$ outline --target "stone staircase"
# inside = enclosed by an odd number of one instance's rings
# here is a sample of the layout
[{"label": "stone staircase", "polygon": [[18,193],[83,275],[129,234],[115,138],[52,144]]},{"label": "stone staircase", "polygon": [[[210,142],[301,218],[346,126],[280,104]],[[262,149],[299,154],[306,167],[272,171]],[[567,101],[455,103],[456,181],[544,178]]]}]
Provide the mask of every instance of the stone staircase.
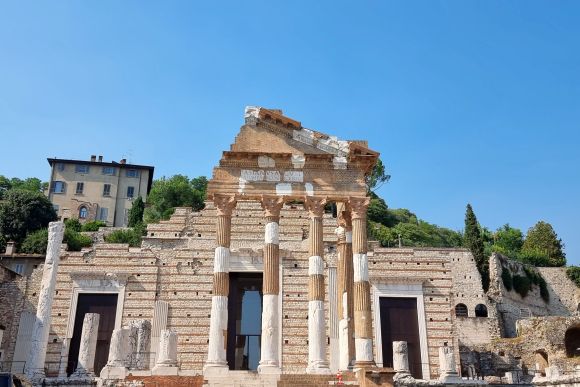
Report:
[{"label": "stone staircase", "polygon": [[[277,387],[293,387],[297,386],[310,387],[327,387],[330,385],[337,385],[338,380],[336,375],[320,375],[298,374],[283,374],[278,382]],[[353,386],[358,387],[360,386],[354,373],[348,372],[344,372],[342,380],[344,386]]]}]

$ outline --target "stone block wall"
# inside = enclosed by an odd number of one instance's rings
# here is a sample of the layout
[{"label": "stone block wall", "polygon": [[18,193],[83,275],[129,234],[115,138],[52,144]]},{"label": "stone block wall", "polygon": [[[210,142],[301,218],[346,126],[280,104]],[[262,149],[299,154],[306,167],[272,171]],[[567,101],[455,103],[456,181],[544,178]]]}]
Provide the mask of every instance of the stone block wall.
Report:
[{"label": "stone block wall", "polygon": [[489,298],[495,303],[500,320],[503,337],[513,337],[517,336],[516,323],[519,319],[535,316],[570,316],[576,312],[577,308],[578,290],[574,283],[568,279],[565,273],[565,268],[538,268],[539,272],[546,281],[550,297],[548,302],[542,299],[539,286],[532,285],[531,290],[524,298],[514,290],[508,291],[503,283],[502,272],[508,268],[512,275],[516,274],[521,276],[525,276],[524,268],[526,265],[519,262],[510,260],[498,254],[493,254],[490,258],[490,288],[488,292]]}]

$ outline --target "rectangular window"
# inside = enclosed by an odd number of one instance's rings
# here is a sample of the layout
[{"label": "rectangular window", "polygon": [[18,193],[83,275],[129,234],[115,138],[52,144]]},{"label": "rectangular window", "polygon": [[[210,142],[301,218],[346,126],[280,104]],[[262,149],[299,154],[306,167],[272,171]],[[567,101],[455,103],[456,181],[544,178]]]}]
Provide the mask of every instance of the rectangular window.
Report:
[{"label": "rectangular window", "polygon": [[82,173],[86,174],[89,173],[89,166],[84,164],[77,164],[75,167],[75,172],[78,173]]},{"label": "rectangular window", "polygon": [[104,184],[103,189],[103,196],[110,196],[111,186],[110,184]]},{"label": "rectangular window", "polygon": [[99,215],[99,220],[104,221],[106,222],[108,217],[108,208],[100,208]]},{"label": "rectangular window", "polygon": [[56,166],[58,171],[64,171],[65,167],[64,163],[58,163]]},{"label": "rectangular window", "polygon": [[113,167],[103,167],[102,170],[102,174],[107,175],[115,175],[115,168]]},{"label": "rectangular window", "polygon": [[130,169],[126,171],[126,175],[127,177],[131,177],[135,178],[139,177],[139,172],[137,170],[133,169]]},{"label": "rectangular window", "polygon": [[84,182],[77,182],[76,187],[76,194],[83,194],[84,186]]},{"label": "rectangular window", "polygon": [[54,181],[52,184],[52,192],[55,193],[64,193],[65,191],[65,183],[62,181]]},{"label": "rectangular window", "polygon": [[127,198],[133,198],[134,196],[134,187],[130,186],[128,187],[127,188]]}]

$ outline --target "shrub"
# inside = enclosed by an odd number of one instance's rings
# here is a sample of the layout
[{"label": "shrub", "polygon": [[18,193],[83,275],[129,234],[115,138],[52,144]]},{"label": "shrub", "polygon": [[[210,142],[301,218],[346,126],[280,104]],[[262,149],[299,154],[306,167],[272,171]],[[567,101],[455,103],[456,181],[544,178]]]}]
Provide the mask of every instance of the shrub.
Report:
[{"label": "shrub", "polygon": [[0,234],[0,252],[4,252],[7,244],[6,240],[3,235]]},{"label": "shrub", "polygon": [[79,233],[73,230],[66,229],[65,232],[64,239],[67,244],[67,251],[80,251],[84,247],[91,246],[93,242],[91,238],[85,235]]},{"label": "shrub", "polygon": [[107,243],[126,243],[133,247],[139,247],[141,244],[142,237],[146,232],[146,226],[142,223],[138,223],[135,227],[124,230],[116,230],[104,238]]},{"label": "shrub", "polygon": [[[91,232],[98,231],[100,227],[106,227],[106,223],[102,221],[98,220],[94,221],[88,222],[83,225],[82,224],[82,231],[86,232]],[[81,230],[77,230],[80,231],[81,231]]]},{"label": "shrub", "polygon": [[580,267],[576,266],[571,266],[567,268],[566,273],[567,277],[572,281],[574,282],[576,286],[580,288]]},{"label": "shrub", "polygon": [[501,278],[502,276],[502,281],[506,289],[506,290],[511,291],[513,288],[513,279],[509,269],[504,267],[503,269],[502,267],[502,271]]},{"label": "shrub", "polygon": [[527,276],[513,275],[512,279],[513,281],[513,289],[524,298],[526,297],[531,288],[531,282],[529,278]]},{"label": "shrub", "polygon": [[46,253],[48,238],[48,229],[41,229],[28,234],[22,243],[20,248],[20,252],[30,254],[44,254]]},{"label": "shrub", "polygon": [[75,218],[70,218],[72,219],[68,219],[64,222],[67,230],[68,229],[78,232],[80,232],[81,231],[82,225],[79,220]]}]

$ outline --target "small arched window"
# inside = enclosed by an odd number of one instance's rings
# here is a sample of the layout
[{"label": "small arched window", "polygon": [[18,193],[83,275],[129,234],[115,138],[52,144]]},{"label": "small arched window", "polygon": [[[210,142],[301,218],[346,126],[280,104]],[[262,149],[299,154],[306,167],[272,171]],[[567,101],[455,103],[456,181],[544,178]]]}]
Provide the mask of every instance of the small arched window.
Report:
[{"label": "small arched window", "polygon": [[455,306],[455,313],[456,317],[468,317],[468,310],[466,305],[462,303],[460,303]]},{"label": "small arched window", "polygon": [[85,206],[81,206],[79,212],[79,218],[82,219],[86,219],[88,215],[88,211],[86,207]]},{"label": "small arched window", "polygon": [[478,304],[475,308],[475,316],[478,317],[488,317],[488,311],[486,306],[482,304]]}]

